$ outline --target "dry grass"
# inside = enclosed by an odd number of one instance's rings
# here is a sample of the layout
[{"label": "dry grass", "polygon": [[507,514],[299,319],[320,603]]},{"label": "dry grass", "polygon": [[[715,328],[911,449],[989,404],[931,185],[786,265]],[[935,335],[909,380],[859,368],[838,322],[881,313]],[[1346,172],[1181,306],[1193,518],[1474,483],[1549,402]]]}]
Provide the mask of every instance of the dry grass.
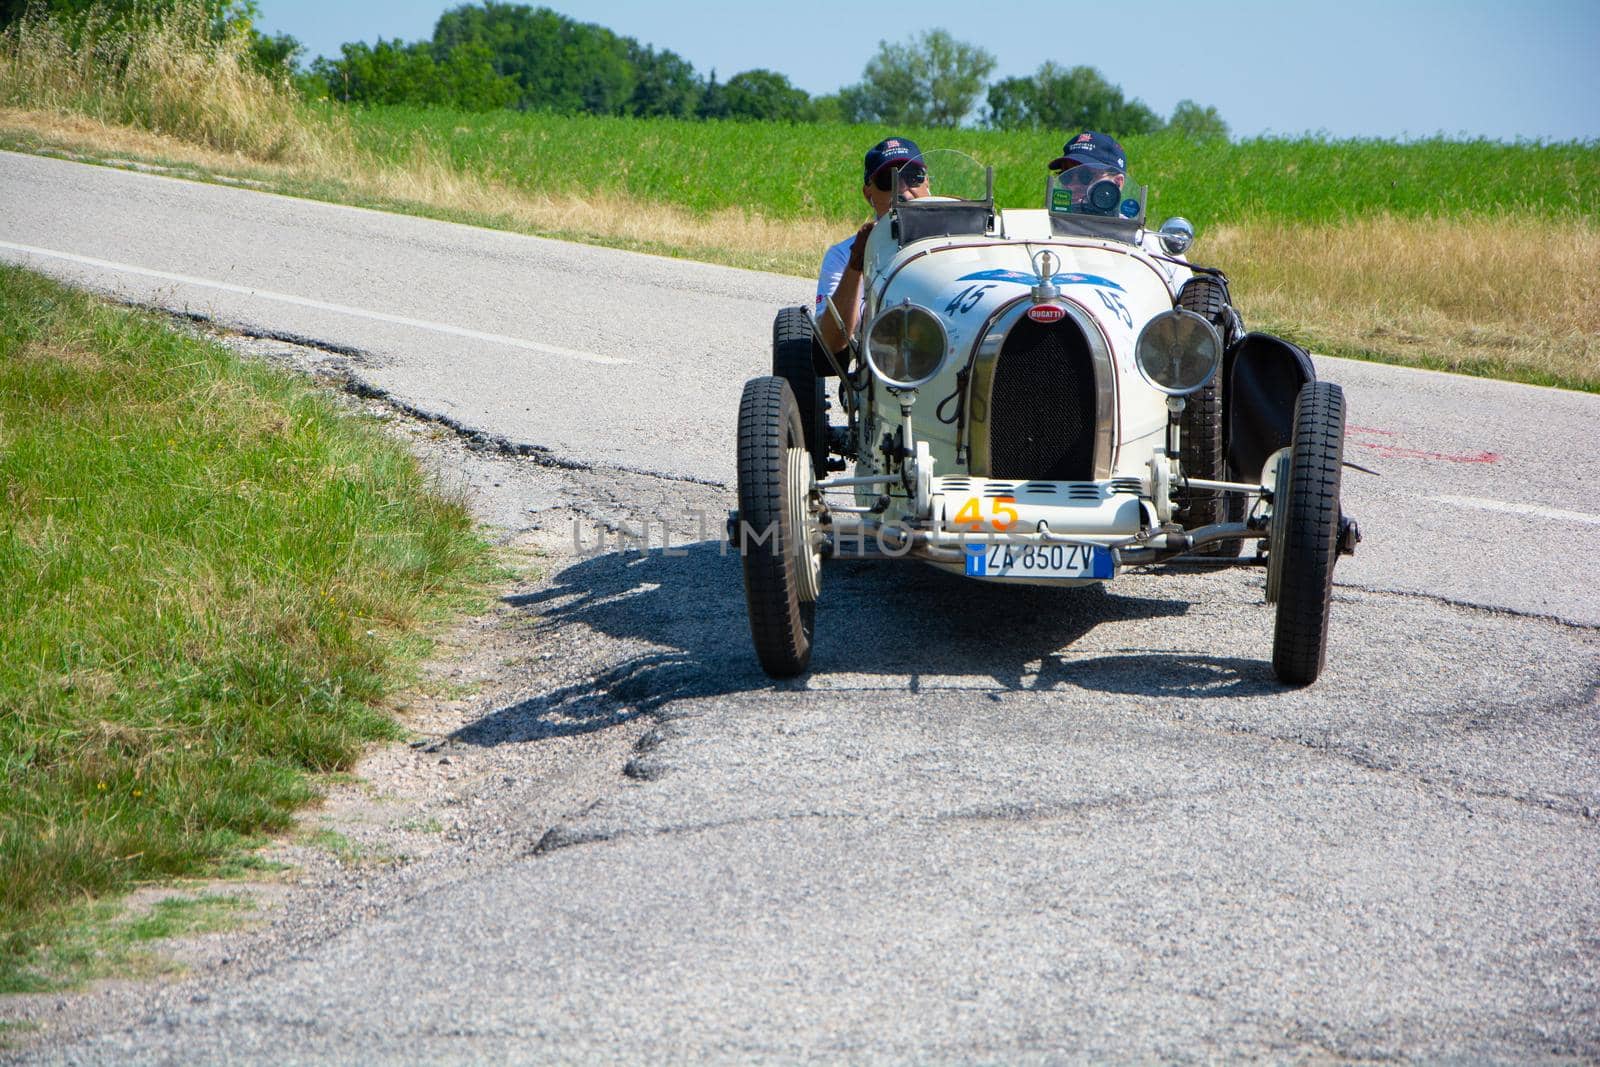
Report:
[{"label": "dry grass", "polygon": [[338,155],[348,136],[336,124],[308,122],[304,105],[286,79],[265,75],[250,64],[248,39],[237,33],[215,39],[209,16],[198,0],[179,0],[171,12],[158,17],[148,12],[131,25],[114,22],[97,9],[79,20],[53,15],[38,6],[0,35],[0,104],[54,112],[83,114],[109,122],[172,135],[203,146],[264,161],[314,161]]},{"label": "dry grass", "polygon": [[[732,253],[741,266],[759,260],[767,269],[813,271],[822,249],[840,239],[841,223],[824,219],[779,220],[737,207],[704,214],[665,204],[644,204],[615,193],[537,195],[456,169],[419,140],[404,165],[396,167],[367,161],[338,175],[352,190],[380,201],[429,207],[495,221],[499,225],[518,231],[666,250],[690,258],[724,260]],[[336,175],[319,175],[331,181]]]},{"label": "dry grass", "polygon": [[78,153],[99,160],[125,159],[143,161],[159,160],[167,164],[192,167],[200,176],[233,175],[244,171],[288,177],[297,169],[287,164],[265,164],[237,151],[223,151],[143,128],[117,124],[82,113],[30,107],[0,106],[0,131],[20,148],[53,152]]},{"label": "dry grass", "polygon": [[1458,371],[1600,390],[1600,307],[1592,296],[1600,258],[1600,225],[1572,220],[1423,219],[1382,217],[1335,224],[1254,223],[1219,228],[1196,249],[1200,259],[1226,266],[1236,283],[1236,295],[1248,320],[1287,330],[1322,350]]},{"label": "dry grass", "polygon": [[670,205],[641,205],[617,194],[537,196],[452,167],[419,141],[403,166],[380,162],[351,149],[342,157],[295,163],[257,161],[245,155],[198,145],[168,134],[117,125],[79,114],[0,106],[0,140],[21,149],[167,169],[177,176],[206,180],[231,179],[316,198],[414,211],[537,235],[601,243],[738,266],[804,275],[813,271],[823,249],[856,224],[824,219],[776,220],[736,207],[705,215]]}]

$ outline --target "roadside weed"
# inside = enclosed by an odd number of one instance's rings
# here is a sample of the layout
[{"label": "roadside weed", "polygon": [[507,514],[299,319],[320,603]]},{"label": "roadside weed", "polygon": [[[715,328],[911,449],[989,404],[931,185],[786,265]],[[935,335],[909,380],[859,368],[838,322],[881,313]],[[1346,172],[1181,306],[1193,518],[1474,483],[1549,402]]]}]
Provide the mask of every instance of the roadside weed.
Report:
[{"label": "roadside weed", "polygon": [[460,500],[441,497],[404,447],[367,420],[349,417],[307,383],[172,329],[156,317],[116,309],[14,268],[0,268],[0,659],[0,767],[9,785],[0,803],[0,980],[85,898],[142,881],[205,873],[292,822],[294,809],[320,792],[316,774],[345,770],[368,742],[403,736],[383,705],[389,694],[415,678],[428,624],[484,602],[488,553]]}]

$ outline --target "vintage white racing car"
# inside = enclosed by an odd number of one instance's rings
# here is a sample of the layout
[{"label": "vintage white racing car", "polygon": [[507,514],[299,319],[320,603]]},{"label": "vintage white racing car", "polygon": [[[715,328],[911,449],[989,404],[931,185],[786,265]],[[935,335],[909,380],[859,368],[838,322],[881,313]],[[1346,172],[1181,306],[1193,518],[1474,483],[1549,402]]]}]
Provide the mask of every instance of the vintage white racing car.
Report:
[{"label": "vintage white racing car", "polygon": [[[866,247],[862,323],[842,357],[824,350],[807,308],[783,308],[774,323],[773,374],[746,382],[738,422],[738,510],[729,516],[729,540],[740,550],[752,637],[762,667],[777,678],[807,670],[825,555],[919,560],[977,580],[1073,586],[1114,579],[1121,569],[1191,556],[1216,564],[1266,564],[1266,600],[1277,604],[1272,669],[1286,684],[1312,683],[1324,665],[1333,567],[1360,537],[1339,506],[1345,417],[1342,389],[1317,380],[1307,353],[1281,338],[1244,331],[1222,273],[1184,260],[1194,229],[1179,217],[1150,232],[1145,225],[1146,192],[1117,173],[1075,167],[1071,186],[1050,175],[1043,209],[995,210],[992,173],[960,153],[926,153],[933,197],[900,201],[876,226]],[[827,382],[837,379],[846,423],[830,426]],[[1239,558],[1245,540],[1258,543],[1254,558]]]}]

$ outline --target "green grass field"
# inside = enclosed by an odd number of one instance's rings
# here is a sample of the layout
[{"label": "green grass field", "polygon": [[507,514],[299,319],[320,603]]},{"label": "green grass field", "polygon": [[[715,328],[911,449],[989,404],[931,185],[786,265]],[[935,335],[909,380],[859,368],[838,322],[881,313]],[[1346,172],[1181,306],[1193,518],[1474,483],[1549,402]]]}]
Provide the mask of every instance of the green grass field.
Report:
[{"label": "green grass field", "polygon": [[[505,112],[477,114],[396,108],[348,111],[357,143],[377,157],[401,165],[420,142],[457,168],[533,193],[614,193],[636,201],[641,211],[662,203],[699,212],[740,206],[773,218],[854,218],[862,215],[859,162],[866,148],[886,131],[864,127],[621,119]],[[1269,220],[1323,223],[1376,214],[1437,217],[1488,216],[1592,219],[1600,215],[1600,144],[1517,145],[1440,140],[1409,142],[1266,139],[1196,144],[1168,135],[1126,140],[1133,178],[1151,187],[1151,214],[1184,214],[1201,227],[1226,222]],[[1003,206],[1042,206],[1045,166],[1061,149],[1066,133],[905,130],[924,150],[956,148],[995,168],[997,201]]]},{"label": "green grass field", "polygon": [[211,872],[259,835],[290,826],[294,809],[317,793],[315,774],[347,767],[368,742],[400,734],[382,705],[426,648],[424,625],[474,601],[488,574],[487,552],[462,504],[440,496],[404,446],[364,419],[346,413],[306,382],[172,329],[162,319],[109,306],[12,267],[0,267],[0,623],[0,872],[0,991],[37,988],[52,979],[48,944],[88,898],[142,881]]}]

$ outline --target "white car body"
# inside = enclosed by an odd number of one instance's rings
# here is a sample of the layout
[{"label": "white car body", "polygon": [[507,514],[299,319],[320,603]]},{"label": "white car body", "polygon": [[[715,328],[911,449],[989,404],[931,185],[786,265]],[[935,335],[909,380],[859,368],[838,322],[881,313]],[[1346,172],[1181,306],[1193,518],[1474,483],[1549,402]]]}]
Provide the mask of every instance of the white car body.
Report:
[{"label": "white car body", "polygon": [[[1182,259],[1193,229],[1178,219],[1152,233],[1144,228],[1144,198],[1118,171],[1073,182],[1049,179],[1045,209],[994,210],[991,175],[979,197],[900,199],[875,226],[864,250],[862,317],[844,355],[825,352],[803,310],[785,309],[774,324],[774,374],[747,382],[740,412],[740,510],[730,515],[729,535],[742,552],[753,639],[765,669],[782,678],[806,669],[825,556],[912,558],[979,580],[1073,586],[1113,579],[1119,570],[1203,551],[1212,562],[1234,562],[1241,542],[1262,544],[1252,563],[1268,563],[1267,600],[1279,602],[1273,668],[1293,685],[1313,681],[1323,665],[1333,557],[1352,550],[1360,534],[1337,508],[1345,407],[1338,387],[1317,382],[1308,355],[1287,341],[1243,331],[1221,272]],[[848,424],[829,426],[823,387],[837,377]]]},{"label": "white car body", "polygon": [[[1045,249],[1056,255],[1060,294],[1050,302],[1064,308],[1088,340],[1097,376],[1096,445],[1092,481],[1108,485],[1137,483],[1142,495],[1151,492],[1151,457],[1165,447],[1169,414],[1166,396],[1146,383],[1133,361],[1137,329],[1155,315],[1172,309],[1179,288],[1193,273],[1166,255],[1158,261],[1147,246],[1159,241],[1153,232],[1137,247],[1092,238],[1055,236],[1046,210],[1014,209],[998,213],[996,231],[987,237],[933,238],[901,247],[886,226],[875,233],[867,251],[867,302],[863,321],[870,322],[880,309],[906,301],[940,312],[946,323],[951,352],[937,376],[917,391],[935,403],[954,392],[974,344],[1006,334],[1033,304],[1034,257]],[[885,521],[954,519],[968,499],[1016,482],[1065,488],[1059,479],[994,478],[981,449],[974,458],[970,429],[924,417],[914,423],[917,442],[926,442],[933,465],[932,511],[919,515],[914,499],[893,496]],[[1043,520],[1054,530],[1110,544],[1138,533],[1144,515],[1137,501],[1124,494],[1116,501],[1109,494],[1089,508],[1083,501],[1058,500],[1064,492],[1026,494],[1020,499],[1018,524],[1034,528]],[[899,403],[882,382],[874,379],[869,407],[875,417],[860,421],[858,476],[884,473],[883,456],[869,445],[900,426]],[[867,504],[877,495],[873,486],[857,486],[858,503]],[[948,569],[965,570],[962,561],[932,561]],[[1039,579],[1052,584],[1082,584],[1072,579]]]}]

